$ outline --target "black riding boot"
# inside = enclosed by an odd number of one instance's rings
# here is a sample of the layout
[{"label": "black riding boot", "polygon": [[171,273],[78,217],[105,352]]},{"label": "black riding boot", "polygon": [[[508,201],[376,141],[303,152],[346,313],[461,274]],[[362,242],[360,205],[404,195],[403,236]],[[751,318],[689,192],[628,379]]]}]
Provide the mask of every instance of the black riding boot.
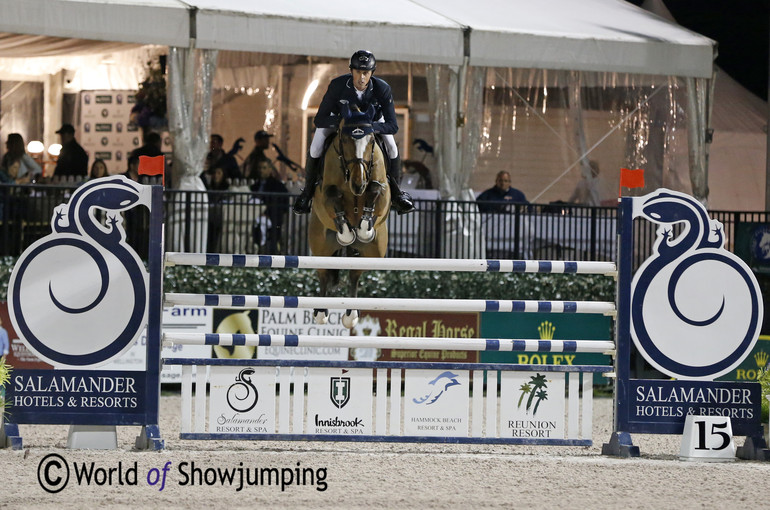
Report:
[{"label": "black riding boot", "polygon": [[310,213],[313,194],[319,179],[319,172],[320,158],[315,158],[308,156],[307,163],[305,169],[306,174],[305,179],[305,186],[296,200],[293,206],[293,210],[295,214],[305,214]]},{"label": "black riding boot", "polygon": [[391,188],[391,207],[396,210],[399,215],[408,213],[414,211],[414,204],[410,195],[400,189],[398,184],[401,176],[401,161],[400,156],[389,160],[387,173],[388,177],[388,182]]}]

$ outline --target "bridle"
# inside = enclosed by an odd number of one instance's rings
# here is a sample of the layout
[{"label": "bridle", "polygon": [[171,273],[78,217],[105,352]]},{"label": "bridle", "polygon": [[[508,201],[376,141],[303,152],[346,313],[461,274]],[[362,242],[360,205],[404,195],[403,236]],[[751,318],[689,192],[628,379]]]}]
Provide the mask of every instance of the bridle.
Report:
[{"label": "bridle", "polygon": [[[376,141],[372,135],[371,149],[368,161],[363,158],[356,158],[351,161],[346,160],[342,144],[342,137],[351,135],[343,135],[342,129],[339,129],[338,134],[338,143],[335,149],[343,169],[344,178],[346,183],[349,183],[351,171],[350,170],[350,165],[359,163],[364,166],[366,182],[371,181],[371,175],[374,159]],[[372,125],[367,123],[365,124],[347,124],[343,127],[355,129],[369,127]]]}]

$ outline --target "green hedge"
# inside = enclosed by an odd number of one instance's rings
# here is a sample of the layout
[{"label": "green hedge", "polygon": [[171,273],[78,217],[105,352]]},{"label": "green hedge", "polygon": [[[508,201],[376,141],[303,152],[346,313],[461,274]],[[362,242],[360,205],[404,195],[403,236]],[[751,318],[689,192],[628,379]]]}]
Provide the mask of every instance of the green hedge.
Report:
[{"label": "green hedge", "polygon": [[[511,299],[615,301],[615,281],[611,277],[592,275],[571,275],[450,272],[396,271],[370,271],[362,276],[359,288],[359,297],[439,298],[450,299]],[[315,296],[319,290],[314,270],[200,267],[192,266],[166,267],[164,284],[166,292]],[[7,296],[8,280],[16,257],[5,257],[0,260],[0,295]],[[342,282],[333,295],[344,295],[346,276],[344,271]]]}]

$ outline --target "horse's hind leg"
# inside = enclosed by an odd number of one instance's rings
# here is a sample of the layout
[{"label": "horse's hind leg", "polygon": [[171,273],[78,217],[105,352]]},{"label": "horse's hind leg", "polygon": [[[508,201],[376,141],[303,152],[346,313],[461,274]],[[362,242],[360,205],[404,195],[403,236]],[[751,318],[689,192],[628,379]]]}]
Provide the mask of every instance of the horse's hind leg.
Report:
[{"label": "horse's hind leg", "polygon": [[[318,269],[317,271],[320,287],[320,297],[327,297],[329,286],[335,286],[339,280],[339,270],[335,269],[328,270],[326,269]],[[328,324],[329,310],[327,309],[322,309],[318,308],[313,310],[313,315],[314,321],[318,324]]]},{"label": "horse's hind leg", "polygon": [[[357,297],[359,280],[364,271],[358,270],[349,270],[349,280],[348,295],[351,297]],[[342,320],[343,326],[349,329],[355,327],[358,322],[359,316],[359,311],[349,309],[345,311]]]},{"label": "horse's hind leg", "polygon": [[356,231],[356,235],[359,241],[363,243],[370,243],[375,237],[374,225],[376,220],[374,213],[375,202],[385,188],[379,182],[371,181],[368,186],[365,195],[365,200],[362,218]]}]

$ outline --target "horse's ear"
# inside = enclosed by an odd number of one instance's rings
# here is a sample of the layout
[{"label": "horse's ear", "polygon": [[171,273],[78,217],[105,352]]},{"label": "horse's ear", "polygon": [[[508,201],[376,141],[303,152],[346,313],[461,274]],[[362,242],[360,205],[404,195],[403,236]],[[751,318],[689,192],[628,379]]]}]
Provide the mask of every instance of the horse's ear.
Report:
[{"label": "horse's ear", "polygon": [[351,112],[349,103],[345,100],[341,101],[340,100],[341,105],[340,108],[340,112],[343,119],[348,120],[351,116]]},{"label": "horse's ear", "polygon": [[376,112],[374,105],[370,105],[366,112],[366,114],[369,119],[373,121],[374,120],[374,116]]}]

